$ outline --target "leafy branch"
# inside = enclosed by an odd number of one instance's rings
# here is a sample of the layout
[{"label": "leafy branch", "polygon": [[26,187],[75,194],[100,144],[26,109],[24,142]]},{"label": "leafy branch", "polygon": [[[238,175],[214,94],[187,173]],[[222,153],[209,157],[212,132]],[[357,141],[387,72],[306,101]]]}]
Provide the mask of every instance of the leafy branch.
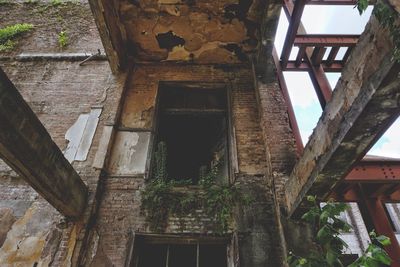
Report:
[{"label": "leafy branch", "polygon": [[375,232],[373,231],[369,233],[372,243],[370,243],[364,254],[358,259],[347,267],[357,267],[361,266],[372,267],[385,265],[390,266],[391,260],[389,256],[386,251],[381,247],[386,246],[392,244],[389,238],[383,235],[377,236]]},{"label": "leafy branch", "polygon": [[[373,11],[373,14],[377,19],[380,23],[382,27],[388,30],[393,41],[394,47],[392,60],[400,63],[400,28],[396,20],[398,16],[397,12],[393,8],[388,5],[380,1],[375,4]],[[356,6],[356,7],[360,14],[364,13],[367,8],[369,4],[369,0],[358,0]]]},{"label": "leafy branch", "polygon": [[[344,252],[348,247],[347,243],[340,238],[341,233],[350,232],[351,226],[340,218],[340,214],[350,207],[346,204],[329,201],[322,207],[320,207],[313,196],[308,196],[307,199],[312,205],[310,209],[301,217],[314,228],[314,240],[316,245],[315,249],[310,251],[308,256],[298,256],[290,252],[288,259],[289,267],[317,267],[324,266],[331,267],[344,266],[340,259]],[[390,244],[390,239],[384,236],[376,236],[375,232],[371,232],[370,235],[372,241],[363,255],[347,267],[377,267],[391,264],[391,260],[386,252],[381,246],[386,246]]]}]

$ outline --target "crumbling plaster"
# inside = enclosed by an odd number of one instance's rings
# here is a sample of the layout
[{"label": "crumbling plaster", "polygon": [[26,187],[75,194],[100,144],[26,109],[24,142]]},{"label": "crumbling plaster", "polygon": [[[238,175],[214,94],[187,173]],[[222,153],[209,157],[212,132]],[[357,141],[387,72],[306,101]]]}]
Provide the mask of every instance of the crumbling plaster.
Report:
[{"label": "crumbling plaster", "polygon": [[[258,45],[257,34],[258,28],[257,19],[259,19],[257,7],[260,1],[235,1],[231,0],[217,1],[162,1],[152,0],[136,2],[121,0],[119,4],[120,18],[125,29],[128,46],[128,50],[140,61],[166,60],[177,61],[192,61],[200,63],[234,63],[246,61],[249,53],[254,53]],[[160,38],[168,33],[170,37]]]}]

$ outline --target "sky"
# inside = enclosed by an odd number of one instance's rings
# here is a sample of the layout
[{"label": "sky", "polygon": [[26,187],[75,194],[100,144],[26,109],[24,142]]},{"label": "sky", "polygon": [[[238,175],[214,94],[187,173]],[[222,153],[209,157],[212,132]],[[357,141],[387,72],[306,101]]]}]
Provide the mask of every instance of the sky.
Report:
[{"label": "sky", "polygon": [[[335,34],[361,34],[371,14],[372,7],[369,7],[365,13],[361,16],[353,6],[317,6],[307,5],[303,11],[302,21],[307,33],[320,34],[326,33]],[[307,72],[284,72],[284,76],[289,90],[289,94],[300,130],[301,136],[304,146],[307,142],[322,113],[322,110],[308,74]],[[367,154],[387,157],[400,158],[400,118],[398,118],[390,128],[385,133],[371,149]],[[275,45],[279,55],[281,52],[288,25],[286,17],[282,10],[276,36]],[[333,89],[341,73],[326,73],[328,79]],[[297,48],[293,48],[290,59],[295,59]],[[344,53],[340,51],[337,57],[342,57]],[[330,52],[328,50],[326,55]]]}]

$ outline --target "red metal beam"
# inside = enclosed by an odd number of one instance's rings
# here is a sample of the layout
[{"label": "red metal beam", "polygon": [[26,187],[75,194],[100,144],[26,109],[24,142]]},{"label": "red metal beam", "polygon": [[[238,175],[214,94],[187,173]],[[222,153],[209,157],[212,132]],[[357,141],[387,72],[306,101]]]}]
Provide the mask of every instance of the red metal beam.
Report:
[{"label": "red metal beam", "polygon": [[294,46],[307,46],[328,47],[335,46],[346,47],[355,46],[357,43],[360,35],[344,35],[346,34],[341,35],[335,34],[300,34],[295,37],[294,42]]},{"label": "red metal beam", "polygon": [[361,187],[358,192],[359,196],[363,200],[358,204],[365,207],[360,210],[368,213],[362,215],[372,219],[373,224],[376,231],[379,235],[384,235],[390,238],[391,244],[384,247],[384,248],[389,255],[392,260],[391,267],[400,267],[400,247],[392,227],[389,219],[385,210],[383,202],[378,198],[368,198],[364,193]]},{"label": "red metal beam", "polygon": [[[309,71],[310,69],[310,67],[308,63],[302,62],[298,65],[295,64],[297,64],[296,61],[288,61],[288,63],[284,71]],[[321,65],[325,72],[341,72],[343,68],[341,61],[332,61],[334,62],[330,65],[329,66],[327,62],[322,61]]]},{"label": "red metal beam", "polygon": [[326,48],[324,47],[315,47],[311,57],[312,64],[315,66],[319,66],[321,63],[325,54],[326,50]]},{"label": "red metal beam", "polygon": [[340,48],[341,47],[335,46],[331,48],[331,50],[326,61],[327,66],[331,66],[335,60],[337,55]]},{"label": "red metal beam", "polygon": [[305,61],[309,64],[310,68],[308,72],[312,83],[316,92],[318,98],[321,106],[324,111],[326,104],[326,103],[330,101],[332,96],[332,90],[324,71],[323,67],[321,65],[317,66],[313,66],[311,61],[309,57],[307,56]]},{"label": "red metal beam", "polygon": [[[368,184],[346,183],[341,183],[330,193],[326,199],[333,199],[339,202],[356,202],[358,203],[363,200],[355,193],[354,189],[358,186],[364,187]],[[371,191],[368,193],[368,197],[375,195],[385,202],[392,203],[400,203],[400,191],[398,190],[392,193],[388,192],[383,192],[378,196],[375,191]],[[378,189],[388,184],[373,184]]]},{"label": "red metal beam", "polygon": [[352,171],[343,179],[347,182],[355,182],[378,183],[400,183],[400,162],[397,164],[392,164],[384,162],[380,163],[365,164],[360,163],[354,167]]},{"label": "red metal beam", "polygon": [[297,32],[301,22],[301,17],[307,0],[297,0],[294,5],[293,12],[291,12],[290,20],[289,25],[281,55],[281,62],[283,68],[285,68],[287,64]]},{"label": "red metal beam", "polygon": [[344,55],[342,60],[344,64],[346,61],[347,61],[350,55],[353,48],[354,47],[348,47],[346,52],[345,55]]},{"label": "red metal beam", "polygon": [[299,49],[298,53],[296,57],[295,64],[296,67],[300,66],[303,61],[303,59],[305,55],[306,49],[308,47],[303,46],[302,45]]}]

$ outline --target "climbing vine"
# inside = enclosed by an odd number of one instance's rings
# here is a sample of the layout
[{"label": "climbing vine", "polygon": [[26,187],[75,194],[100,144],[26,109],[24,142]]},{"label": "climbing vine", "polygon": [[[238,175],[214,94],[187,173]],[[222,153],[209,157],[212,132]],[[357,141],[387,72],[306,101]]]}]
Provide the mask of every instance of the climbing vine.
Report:
[{"label": "climbing vine", "polygon": [[[350,232],[351,226],[344,221],[340,219],[340,214],[348,209],[348,205],[343,203],[337,203],[330,201],[322,207],[316,202],[316,198],[308,195],[307,199],[311,204],[311,208],[301,218],[311,225],[314,232],[313,239],[316,245],[315,249],[310,251],[308,255],[300,256],[290,253],[288,260],[290,267],[317,267],[324,266],[329,267],[344,266],[340,258],[348,247],[347,243],[340,238],[341,233]],[[382,247],[390,244],[390,239],[384,236],[377,236],[375,232],[371,232],[370,235],[372,243],[370,243],[364,254],[361,257],[347,267],[367,267],[390,266],[391,260],[386,252]]]},{"label": "climbing vine", "polygon": [[[398,16],[397,12],[390,6],[380,1],[375,4],[374,10],[373,8],[373,13],[382,26],[383,27],[388,30],[393,41],[394,47],[392,60],[397,61],[395,62],[400,62],[400,26],[396,23],[396,19]],[[369,0],[358,0],[356,6],[360,14],[361,15],[367,8],[369,4]]]},{"label": "climbing vine", "polygon": [[0,29],[0,52],[4,52],[9,51],[13,49],[16,43],[16,38],[33,29],[34,26],[31,24],[22,23],[24,24],[17,24],[5,27]]},{"label": "climbing vine", "polygon": [[234,209],[237,204],[247,205],[252,201],[249,197],[241,192],[237,184],[217,184],[218,174],[218,168],[219,164],[215,164],[208,173],[205,167],[200,168],[200,172],[199,187],[191,191],[186,187],[184,191],[180,190],[181,186],[187,186],[192,184],[192,180],[176,181],[169,179],[166,169],[167,150],[165,142],[160,142],[154,155],[153,160],[154,162],[153,177],[147,184],[145,188],[142,192],[142,208],[146,213],[146,218],[152,231],[162,232],[166,228],[169,215],[180,217],[189,215],[196,216],[194,211],[198,210],[202,210],[207,216],[213,220],[216,233],[225,233],[229,228]]}]

